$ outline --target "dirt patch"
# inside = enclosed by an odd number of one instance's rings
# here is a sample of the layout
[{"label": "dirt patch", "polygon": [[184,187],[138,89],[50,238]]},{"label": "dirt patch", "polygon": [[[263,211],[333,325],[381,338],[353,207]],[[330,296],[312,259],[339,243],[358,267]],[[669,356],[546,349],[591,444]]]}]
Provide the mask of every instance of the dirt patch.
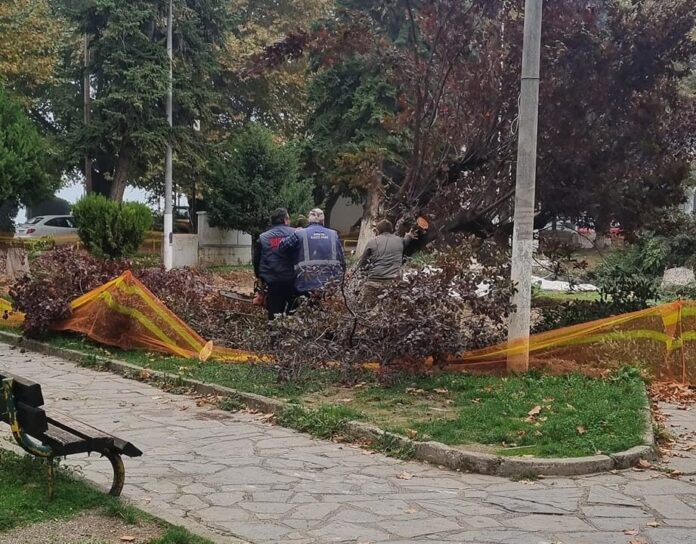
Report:
[{"label": "dirt patch", "polygon": [[616,368],[610,368],[598,364],[594,365],[586,363],[580,363],[576,361],[567,359],[530,359],[530,369],[540,371],[547,375],[558,376],[575,373],[581,374],[591,378],[605,378],[613,372]]},{"label": "dirt patch", "polygon": [[249,271],[230,271],[226,272],[217,272],[213,274],[211,278],[213,286],[219,289],[232,292],[244,296],[253,296],[255,279],[253,272]]},{"label": "dirt patch", "polygon": [[[0,534],[0,544],[122,544],[127,541],[136,544],[145,544],[159,538],[164,532],[163,528],[154,523],[141,521],[134,525],[127,524],[122,519],[114,517],[108,517],[95,512],[88,512],[79,515],[69,520],[54,520],[16,529],[9,532]],[[134,537],[131,541],[122,537]]]},{"label": "dirt patch", "polygon": [[382,428],[393,429],[406,428],[415,422],[422,421],[427,421],[433,418],[445,419],[457,417],[457,411],[449,401],[448,395],[440,394],[433,394],[416,390],[411,394],[394,397],[383,395],[377,389],[373,395],[366,398],[360,389],[356,390],[349,388],[334,388],[329,390],[303,397],[303,404],[315,408],[323,404],[347,406],[365,414],[369,421]]}]

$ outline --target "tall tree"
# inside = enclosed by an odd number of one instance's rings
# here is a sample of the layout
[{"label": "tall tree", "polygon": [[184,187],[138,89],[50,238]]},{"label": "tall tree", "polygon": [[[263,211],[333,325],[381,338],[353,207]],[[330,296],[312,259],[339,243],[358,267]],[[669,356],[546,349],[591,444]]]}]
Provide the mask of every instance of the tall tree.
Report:
[{"label": "tall tree", "polygon": [[55,70],[58,63],[60,46],[65,29],[63,19],[56,15],[50,0],[13,0],[0,2],[0,77],[5,86],[21,96],[28,98],[33,97],[37,88],[52,81],[55,75]]},{"label": "tall tree", "polygon": [[[360,146],[365,140],[365,130],[349,134],[321,130],[328,111],[344,118],[345,105],[358,102],[364,89],[329,74],[338,74],[341,66],[362,64],[361,77],[369,76],[371,66],[379,66],[382,83],[395,90],[396,104],[392,110],[375,116],[366,126],[387,128],[399,141],[396,158],[373,155],[383,189],[381,212],[408,221],[418,214],[428,214],[436,223],[421,244],[440,234],[463,231],[485,236],[510,233],[519,68],[522,42],[522,0],[403,0],[372,2],[344,0],[342,10],[328,20],[309,42],[317,73],[313,95],[332,94],[333,100],[315,101],[309,126],[313,149],[344,149],[346,145]],[[695,43],[688,37],[695,24],[690,0],[624,2],[620,0],[565,0],[545,4],[538,186],[540,218],[562,215],[573,217],[587,214],[605,229],[611,219],[620,220],[627,229],[638,228],[647,215],[681,200],[693,148],[687,141],[695,129],[693,100],[678,92],[687,73],[682,67],[695,53]],[[343,164],[341,155],[328,156],[317,165],[320,172],[330,172]],[[360,177],[363,169],[353,168],[353,177]]]},{"label": "tall tree", "polygon": [[301,36],[308,32],[313,22],[327,15],[331,4],[330,0],[297,0],[291,1],[261,0],[229,0],[228,15],[231,22],[221,60],[222,69],[219,78],[220,83],[226,91],[225,100],[219,105],[228,115],[227,121],[229,125],[237,125],[254,120],[289,138],[297,137],[303,130],[307,111],[306,106],[307,67],[306,58],[300,56],[278,65],[269,71],[249,70],[249,66],[270,47],[290,36]]},{"label": "tall tree", "polygon": [[[225,0],[174,0],[174,102],[175,130],[170,133],[166,120],[164,104],[167,90],[168,64],[165,45],[167,2],[156,0],[135,0],[127,2],[112,0],[62,0],[62,10],[72,25],[76,37],[64,55],[63,75],[65,83],[54,93],[47,120],[61,136],[66,158],[66,166],[84,170],[83,156],[92,158],[93,191],[121,201],[127,184],[162,184],[157,177],[166,138],[174,139],[175,152],[190,156],[196,148],[198,135],[193,130],[194,121],[200,121],[204,126],[212,122],[211,105],[214,101],[211,79],[217,65],[217,54],[222,45],[226,27]],[[83,123],[82,103],[83,57],[79,48],[81,36],[86,33],[90,38],[90,57],[86,69],[90,75],[91,113],[89,123]]]},{"label": "tall tree", "polygon": [[310,183],[301,177],[297,147],[291,144],[279,143],[268,129],[257,124],[251,124],[242,131],[221,144],[218,149],[218,158],[213,162],[207,186],[206,198],[211,225],[225,228],[242,230],[256,236],[268,226],[270,214],[278,207],[286,207],[291,214],[306,214],[313,204]]},{"label": "tall tree", "polygon": [[57,178],[50,177],[47,173],[47,154],[43,140],[21,105],[0,87],[0,206],[16,211],[17,204],[30,205],[51,195],[57,185]]}]

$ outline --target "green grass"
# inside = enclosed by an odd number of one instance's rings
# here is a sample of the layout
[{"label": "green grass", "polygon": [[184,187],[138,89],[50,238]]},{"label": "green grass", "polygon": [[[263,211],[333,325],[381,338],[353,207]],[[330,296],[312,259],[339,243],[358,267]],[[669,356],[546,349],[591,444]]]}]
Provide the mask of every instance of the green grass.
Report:
[{"label": "green grass", "polygon": [[599,300],[599,293],[596,291],[559,291],[541,290],[534,297],[540,299],[545,299],[563,302],[576,301],[594,301]]},{"label": "green grass", "polygon": [[[443,374],[431,377],[412,378],[388,387],[379,386],[374,375],[366,373],[361,387],[342,386],[340,373],[330,370],[309,372],[293,383],[278,382],[276,371],[269,365],[257,365],[205,363],[135,351],[128,352],[104,348],[75,335],[53,335],[47,340],[54,345],[78,350],[88,355],[85,364],[98,365],[99,357],[112,356],[143,367],[230,387],[239,390],[287,400],[298,404],[276,418],[280,424],[325,438],[341,434],[341,426],[349,419],[360,419],[377,425],[386,430],[421,440],[434,440],[453,445],[467,445],[506,455],[531,455],[543,457],[592,455],[599,451],[613,453],[641,444],[645,424],[643,413],[646,403],[644,385],[637,372],[623,372],[615,379],[592,379],[580,375],[550,376],[534,373],[519,377],[472,376],[463,374]],[[239,399],[222,400],[222,409],[236,410],[241,407]],[[541,406],[541,414],[532,421],[526,421],[529,411],[537,405]]]},{"label": "green grass", "polygon": [[254,267],[250,264],[248,265],[214,265],[205,267],[205,271],[221,274],[232,272],[252,272]]},{"label": "green grass", "polygon": [[147,544],[212,544],[212,542],[206,539],[199,537],[180,527],[169,527],[161,537]]},{"label": "green grass", "polygon": [[[543,457],[568,457],[620,451],[641,444],[646,424],[643,415],[647,401],[642,380],[633,372],[624,372],[609,380],[592,379],[576,374],[557,377],[532,373],[525,376],[504,378],[445,375],[417,381],[417,387],[423,391],[415,397],[407,392],[414,384],[404,385],[378,390],[371,388],[359,393],[354,408],[366,410],[364,404],[376,405],[375,398],[379,396],[381,405],[411,415],[398,425],[389,426],[382,413],[375,414],[387,429],[402,434],[416,433],[420,439],[431,439],[448,444],[488,444],[504,455],[533,455]],[[424,399],[446,397],[450,411],[445,416],[418,410]],[[539,415],[532,418],[527,414],[537,406],[542,407]]]},{"label": "green grass", "polygon": [[54,484],[54,499],[49,501],[47,494],[47,470],[44,463],[31,457],[21,457],[0,449],[0,532],[5,531],[21,526],[52,519],[62,519],[71,517],[82,511],[112,504],[113,499],[81,482],[69,478],[62,471],[58,471]]},{"label": "green grass", "polygon": [[256,394],[290,400],[299,399],[303,395],[321,391],[338,380],[338,372],[329,370],[311,372],[292,383],[278,382],[277,373],[269,364],[223,364],[210,361],[205,363],[199,361],[167,356],[140,351],[126,351],[99,345],[79,335],[53,333],[42,340],[54,346],[80,351],[92,357],[84,360],[85,366],[99,366],[99,358],[112,357],[141,367],[170,373],[206,382],[225,386]]},{"label": "green grass", "polygon": [[344,406],[324,405],[314,409],[308,409],[299,405],[292,405],[276,416],[276,420],[280,425],[292,428],[300,431],[309,433],[319,438],[330,438],[342,434],[345,428],[345,424],[349,421],[364,418],[361,413],[351,408]]},{"label": "green grass", "polygon": [[0,535],[4,532],[36,523],[51,520],[68,519],[84,511],[97,509],[105,516],[118,517],[131,526],[141,521],[153,522],[163,526],[163,536],[147,544],[212,544],[208,540],[196,536],[181,528],[168,525],[72,477],[64,470],[56,471],[53,498],[49,500],[47,493],[47,477],[46,466],[44,462],[30,456],[19,456],[6,450],[0,449]]}]

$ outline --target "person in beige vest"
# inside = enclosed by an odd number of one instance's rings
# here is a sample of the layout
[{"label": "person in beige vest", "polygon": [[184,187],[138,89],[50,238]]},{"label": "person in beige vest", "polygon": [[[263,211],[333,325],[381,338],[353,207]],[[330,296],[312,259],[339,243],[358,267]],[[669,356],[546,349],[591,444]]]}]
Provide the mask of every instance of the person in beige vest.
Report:
[{"label": "person in beige vest", "polygon": [[371,307],[375,305],[380,295],[391,285],[401,279],[401,270],[404,260],[404,251],[416,237],[414,233],[409,233],[403,238],[394,234],[394,228],[391,222],[385,219],[378,222],[376,226],[377,236],[368,242],[364,251],[357,264],[358,269],[366,271],[367,278],[363,286],[362,300],[365,305]]}]

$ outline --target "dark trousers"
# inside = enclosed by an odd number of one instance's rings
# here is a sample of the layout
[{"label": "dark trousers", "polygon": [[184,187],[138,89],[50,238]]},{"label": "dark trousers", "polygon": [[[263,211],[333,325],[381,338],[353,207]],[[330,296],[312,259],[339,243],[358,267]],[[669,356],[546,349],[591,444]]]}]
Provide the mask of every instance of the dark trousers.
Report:
[{"label": "dark trousers", "polygon": [[266,307],[268,311],[268,316],[270,320],[274,319],[274,316],[278,314],[286,314],[291,311],[295,302],[295,298],[294,281],[287,282],[273,282],[267,284],[266,301]]}]

